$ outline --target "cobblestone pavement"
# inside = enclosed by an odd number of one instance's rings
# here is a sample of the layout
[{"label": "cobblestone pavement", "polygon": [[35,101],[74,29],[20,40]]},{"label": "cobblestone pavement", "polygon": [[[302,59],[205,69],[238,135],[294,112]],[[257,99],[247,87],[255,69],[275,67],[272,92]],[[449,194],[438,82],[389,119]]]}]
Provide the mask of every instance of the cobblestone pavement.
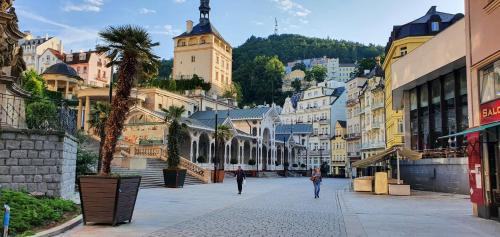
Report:
[{"label": "cobblestone pavement", "polygon": [[306,178],[274,189],[264,194],[235,204],[222,210],[217,210],[198,217],[155,232],[150,237],[165,236],[345,236],[345,228],[341,212],[335,193],[345,183],[331,180],[325,180],[320,199],[313,199],[312,187]]},{"label": "cobblestone pavement", "polygon": [[269,179],[249,179],[242,195],[236,195],[236,184],[234,179],[225,180],[224,184],[186,186],[182,189],[146,189],[140,191],[132,222],[115,227],[96,225],[80,226],[62,235],[73,237],[104,236],[108,237],[207,236],[331,236],[457,236],[497,236],[500,231],[500,223],[473,217],[469,196],[424,192],[413,192],[411,197],[399,197],[348,192],[349,181],[344,179],[324,179],[320,199],[313,199],[313,188],[308,178],[271,178]]}]

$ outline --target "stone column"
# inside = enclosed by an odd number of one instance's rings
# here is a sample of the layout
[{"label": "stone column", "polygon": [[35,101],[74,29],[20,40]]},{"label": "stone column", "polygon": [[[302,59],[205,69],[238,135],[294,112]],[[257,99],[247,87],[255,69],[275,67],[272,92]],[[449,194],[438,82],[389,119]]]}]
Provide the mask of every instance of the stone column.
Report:
[{"label": "stone column", "polygon": [[54,90],[57,91],[58,91],[58,80],[54,80]]},{"label": "stone column", "polygon": [[69,90],[69,81],[66,82],[65,93],[65,99],[70,99],[68,98]]},{"label": "stone column", "polygon": [[78,100],[78,105],[77,122],[77,129],[80,130],[82,126],[82,100],[80,97]]},{"label": "stone column", "polygon": [[84,131],[88,133],[89,127],[89,122],[88,122],[90,115],[90,107],[91,109],[90,101],[90,97],[88,96],[86,96],[85,108],[84,125]]},{"label": "stone column", "polygon": [[209,143],[208,154],[207,161],[210,165],[212,158],[212,144],[214,144],[211,140]]}]

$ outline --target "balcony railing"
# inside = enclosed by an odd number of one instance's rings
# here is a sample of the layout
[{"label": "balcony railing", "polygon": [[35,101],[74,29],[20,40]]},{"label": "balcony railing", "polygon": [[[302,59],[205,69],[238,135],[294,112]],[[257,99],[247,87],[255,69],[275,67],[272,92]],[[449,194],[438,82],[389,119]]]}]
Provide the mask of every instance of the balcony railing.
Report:
[{"label": "balcony railing", "polygon": [[346,140],[350,140],[357,139],[361,138],[361,134],[359,133],[348,133],[346,136]]},{"label": "balcony railing", "polygon": [[364,149],[370,149],[385,148],[385,143],[381,142],[378,142],[374,143],[363,143],[361,148]]},{"label": "balcony railing", "polygon": [[361,156],[360,152],[347,152],[347,156],[350,157],[360,157]]},{"label": "balcony railing", "polygon": [[372,104],[372,109],[375,109],[384,108],[384,103],[383,102],[380,102]]}]

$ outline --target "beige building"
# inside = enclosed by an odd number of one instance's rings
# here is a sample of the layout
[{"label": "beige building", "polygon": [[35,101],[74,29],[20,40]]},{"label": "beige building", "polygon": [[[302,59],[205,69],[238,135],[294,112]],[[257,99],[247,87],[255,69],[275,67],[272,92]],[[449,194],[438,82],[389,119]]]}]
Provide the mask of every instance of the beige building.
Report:
[{"label": "beige building", "polygon": [[33,36],[30,32],[26,32],[26,35],[24,39],[20,40],[20,45],[23,50],[23,58],[26,64],[27,70],[33,70],[39,73],[43,73],[42,66],[45,69],[49,67],[43,66],[40,62],[41,56],[48,48],[55,50],[59,52],[63,52],[63,45],[61,40],[55,37],[47,37],[49,36],[33,38]]},{"label": "beige building", "polygon": [[111,68],[106,66],[109,62],[109,58],[104,54],[94,51],[82,52],[76,53],[70,53],[65,55],[65,63],[66,63],[76,70],[77,74],[84,80],[84,85],[92,87],[104,87],[109,85],[112,75]]},{"label": "beige building", "polygon": [[44,73],[47,69],[53,65],[64,62],[64,54],[54,49],[50,48],[47,48],[42,54],[39,58],[39,71],[36,73],[40,74]]},{"label": "beige building", "polygon": [[81,84],[83,83],[83,79],[79,77],[75,70],[66,64],[64,63],[58,63],[53,65],[46,69],[42,75],[46,83],[47,89],[51,91],[61,92],[63,98],[69,100],[76,99],[76,95],[79,89]]},{"label": "beige building", "polygon": [[331,144],[331,149],[332,153],[331,158],[331,174],[336,176],[347,177],[346,167],[347,157],[347,144],[345,139],[347,130],[346,129],[346,121],[336,121],[335,134],[330,140]]},{"label": "beige building", "polygon": [[349,175],[351,172],[351,167],[350,169],[352,163],[361,159],[361,123],[360,119],[361,109],[361,105],[359,99],[361,92],[361,87],[365,84],[367,79],[364,77],[357,77],[350,80],[346,83],[347,90],[346,113],[347,117],[346,124],[347,127],[346,132],[346,139],[345,137],[347,148],[347,166],[346,170]]},{"label": "beige building", "polygon": [[297,80],[301,82],[302,84],[305,80],[304,81],[305,76],[305,72],[301,70],[295,70],[291,72],[286,74],[283,79],[282,89],[284,92],[295,91],[295,90],[292,86],[292,82],[296,81]]},{"label": "beige building", "polygon": [[368,78],[362,87],[358,98],[360,102],[360,117],[361,139],[361,159],[365,159],[384,151],[386,146],[385,141],[385,131],[384,88],[384,73],[379,64],[366,76]]},{"label": "beige building", "polygon": [[212,87],[209,93],[219,95],[231,90],[232,86],[232,47],[221,35],[215,28],[210,21],[209,17],[210,11],[210,7],[208,1],[202,1],[200,8],[200,23],[194,26],[192,21],[188,20],[186,24],[186,32],[174,38],[174,57],[173,78],[176,80],[187,79],[191,79],[195,74],[202,78],[206,83],[211,83]]}]

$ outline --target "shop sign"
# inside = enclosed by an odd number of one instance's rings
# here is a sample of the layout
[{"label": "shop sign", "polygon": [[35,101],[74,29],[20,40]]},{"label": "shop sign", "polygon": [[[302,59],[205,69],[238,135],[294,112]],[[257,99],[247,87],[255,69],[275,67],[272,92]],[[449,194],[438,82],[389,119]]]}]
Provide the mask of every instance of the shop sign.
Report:
[{"label": "shop sign", "polygon": [[486,124],[494,122],[500,121],[500,100],[497,100],[483,104],[481,104],[480,109],[481,111],[480,116],[481,124]]}]

